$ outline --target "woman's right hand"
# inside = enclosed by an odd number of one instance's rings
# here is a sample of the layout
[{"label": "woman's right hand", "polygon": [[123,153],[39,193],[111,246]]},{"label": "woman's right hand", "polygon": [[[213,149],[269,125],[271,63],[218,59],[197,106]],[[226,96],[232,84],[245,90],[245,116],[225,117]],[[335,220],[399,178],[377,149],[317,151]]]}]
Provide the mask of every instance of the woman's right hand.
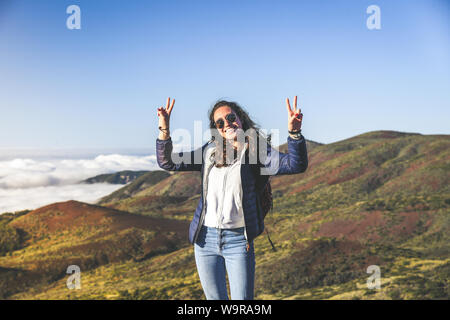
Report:
[{"label": "woman's right hand", "polygon": [[169,130],[170,121],[170,117],[175,101],[175,99],[172,100],[172,103],[170,103],[170,96],[167,100],[166,107],[160,107],[157,109],[157,113],[159,120],[158,119],[159,135],[159,139],[164,140],[168,139],[170,135]]}]

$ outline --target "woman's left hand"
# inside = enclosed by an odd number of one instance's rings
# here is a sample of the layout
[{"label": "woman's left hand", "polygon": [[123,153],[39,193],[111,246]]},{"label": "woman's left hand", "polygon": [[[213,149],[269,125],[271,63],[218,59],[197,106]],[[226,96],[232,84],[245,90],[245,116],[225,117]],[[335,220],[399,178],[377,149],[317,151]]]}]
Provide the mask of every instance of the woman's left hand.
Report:
[{"label": "woman's left hand", "polygon": [[288,130],[291,131],[297,131],[301,129],[303,114],[301,113],[301,109],[297,109],[297,96],[295,96],[294,101],[294,107],[292,110],[289,100],[289,98],[286,98],[286,104],[288,112]]}]

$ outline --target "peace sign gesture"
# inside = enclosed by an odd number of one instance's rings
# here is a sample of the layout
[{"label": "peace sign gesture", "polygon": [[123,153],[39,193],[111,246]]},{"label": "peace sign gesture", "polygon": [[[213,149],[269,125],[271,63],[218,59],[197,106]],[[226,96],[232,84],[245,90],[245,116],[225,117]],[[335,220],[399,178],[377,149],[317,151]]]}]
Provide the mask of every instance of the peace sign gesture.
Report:
[{"label": "peace sign gesture", "polygon": [[169,128],[169,123],[170,117],[175,101],[175,99],[173,99],[171,105],[170,102],[170,96],[167,100],[166,107],[159,107],[157,112],[159,119],[159,126],[163,128],[164,129]]},{"label": "peace sign gesture", "polygon": [[289,100],[289,98],[286,98],[286,103],[288,114],[288,130],[291,131],[297,131],[301,129],[303,114],[301,113],[301,109],[297,109],[297,96],[295,96],[294,99],[294,107],[292,110]]},{"label": "peace sign gesture", "polygon": [[158,126],[160,130],[160,133],[159,138],[162,139],[166,139],[169,137],[169,133],[170,117],[175,101],[175,99],[172,100],[172,103],[170,103],[170,96],[167,100],[166,107],[159,107],[157,110],[157,114],[159,119],[158,122]]}]

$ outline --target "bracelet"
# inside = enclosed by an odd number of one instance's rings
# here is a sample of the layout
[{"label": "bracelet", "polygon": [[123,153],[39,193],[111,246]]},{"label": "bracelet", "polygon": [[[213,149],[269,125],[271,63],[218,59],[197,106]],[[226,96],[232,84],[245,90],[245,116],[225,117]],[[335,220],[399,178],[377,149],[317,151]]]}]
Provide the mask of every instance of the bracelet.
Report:
[{"label": "bracelet", "polygon": [[294,131],[289,131],[288,129],[289,135],[290,137],[295,140],[300,140],[302,138],[301,131],[302,130]]},{"label": "bracelet", "polygon": [[163,128],[160,126],[159,125],[159,130],[164,132],[165,131],[169,131],[169,129],[167,128]]}]

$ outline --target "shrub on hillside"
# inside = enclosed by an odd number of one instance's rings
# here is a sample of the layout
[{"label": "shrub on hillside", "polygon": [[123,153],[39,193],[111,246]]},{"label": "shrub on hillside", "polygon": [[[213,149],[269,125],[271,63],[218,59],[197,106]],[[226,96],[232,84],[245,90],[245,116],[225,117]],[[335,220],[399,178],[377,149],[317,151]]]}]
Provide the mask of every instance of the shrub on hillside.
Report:
[{"label": "shrub on hillside", "polygon": [[21,248],[23,243],[23,234],[18,230],[10,226],[5,223],[0,223],[0,256],[4,256],[8,253]]}]

